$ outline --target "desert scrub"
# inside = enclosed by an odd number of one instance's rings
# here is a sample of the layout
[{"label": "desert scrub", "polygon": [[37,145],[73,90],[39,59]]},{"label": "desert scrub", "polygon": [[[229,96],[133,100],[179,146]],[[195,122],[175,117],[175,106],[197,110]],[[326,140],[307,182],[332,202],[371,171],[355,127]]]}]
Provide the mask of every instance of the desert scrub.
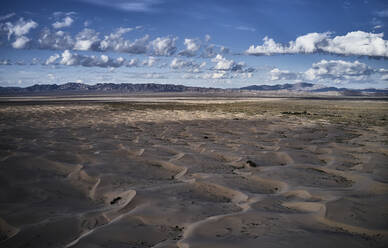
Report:
[{"label": "desert scrub", "polygon": [[292,116],[314,120],[320,119],[334,123],[350,125],[365,126],[387,126],[388,102],[380,101],[325,100],[305,99],[289,99],[275,100],[267,99],[263,101],[235,102],[219,103],[209,103],[157,102],[149,102],[151,103],[138,102],[103,103],[106,109],[112,111],[132,111],[139,110],[146,111],[161,110],[172,111],[176,110],[185,111],[196,111],[219,112],[238,114],[244,114],[248,116],[263,115],[281,115],[286,118]]}]

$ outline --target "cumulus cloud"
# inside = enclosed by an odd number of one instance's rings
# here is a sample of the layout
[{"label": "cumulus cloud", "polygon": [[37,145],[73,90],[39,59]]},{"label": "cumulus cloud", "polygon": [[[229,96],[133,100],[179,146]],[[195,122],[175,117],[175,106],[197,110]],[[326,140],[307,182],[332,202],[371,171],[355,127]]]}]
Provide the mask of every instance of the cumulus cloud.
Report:
[{"label": "cumulus cloud", "polygon": [[211,58],[215,57],[219,54],[227,54],[229,53],[229,49],[227,47],[215,45],[216,44],[205,44],[204,48],[203,49],[203,53],[202,51],[201,57],[206,58]]},{"label": "cumulus cloud", "polygon": [[61,57],[59,54],[55,54],[51,56],[46,60],[45,64],[48,65],[55,64],[57,60]]},{"label": "cumulus cloud", "polygon": [[332,60],[328,61],[326,60],[322,60],[319,62],[313,64],[311,68],[306,71],[305,74],[306,79],[311,80],[320,80],[324,79],[339,80],[350,80],[348,79],[357,80],[361,80],[375,72],[374,70],[365,64],[358,61],[351,62],[340,60]]},{"label": "cumulus cloud", "polygon": [[2,24],[2,28],[6,33],[7,31],[8,39],[9,40],[13,37],[15,37],[15,39],[11,44],[13,48],[20,49],[25,48],[30,40],[26,35],[33,29],[37,27],[38,25],[35,21],[29,20],[31,21],[26,21],[22,18],[19,19],[19,20],[13,23],[9,22]]},{"label": "cumulus cloud", "polygon": [[127,67],[135,67],[139,65],[139,60],[137,58],[133,58],[129,60],[126,64]]},{"label": "cumulus cloud", "polygon": [[60,31],[52,31],[46,28],[42,30],[38,39],[38,44],[40,49],[61,50],[97,51],[103,52],[110,51],[137,54],[143,54],[147,52],[149,36],[147,35],[141,38],[131,41],[127,40],[122,37],[124,34],[142,27],[130,28],[121,28],[116,29],[114,33],[104,36],[103,40],[99,37],[99,33],[92,29],[85,28],[73,38],[68,32]]},{"label": "cumulus cloud", "polygon": [[19,36],[21,37],[17,37],[16,40],[12,43],[12,47],[16,49],[20,49],[25,48],[27,44],[30,40],[30,39],[24,36]]},{"label": "cumulus cloud", "polygon": [[219,72],[208,73],[200,74],[194,75],[196,74],[187,74],[187,73],[182,76],[183,78],[188,79],[224,79],[229,78],[230,75],[225,71],[217,71]]},{"label": "cumulus cloud", "polygon": [[218,54],[216,57],[211,60],[211,61],[216,63],[214,69],[219,70],[232,70],[232,69],[234,65],[235,64],[233,60],[229,60],[223,57],[222,55]]},{"label": "cumulus cloud", "polygon": [[76,66],[80,65],[81,66],[90,67],[115,68],[123,66],[125,63],[125,59],[121,57],[113,59],[106,55],[96,56],[92,55],[92,56],[81,55],[76,53],[72,53],[68,50],[66,50],[60,55],[56,54],[51,56],[47,59],[45,64],[48,65],[57,63],[56,61],[59,59],[58,63],[62,65],[71,66]]},{"label": "cumulus cloud", "polygon": [[214,79],[218,79],[225,78],[226,76],[226,72],[224,71],[220,71],[222,72],[216,72],[212,74],[211,73],[211,78]]},{"label": "cumulus cloud", "polygon": [[[105,51],[111,50],[112,51],[130,53],[135,54],[139,54],[146,53],[148,44],[149,36],[147,35],[132,42],[123,38],[122,36],[126,33],[130,32],[131,31],[135,29],[133,28],[119,28],[113,33],[104,37],[105,38],[101,41],[99,46],[100,50]],[[141,27],[136,27],[137,30]]]},{"label": "cumulus cloud", "polygon": [[78,33],[75,38],[74,50],[86,51],[91,50],[97,50],[99,46],[100,39],[99,38],[99,33],[92,29],[85,28],[85,29]]},{"label": "cumulus cloud", "polygon": [[74,41],[70,34],[68,33],[63,31],[59,31],[53,32],[48,29],[43,29],[39,36],[38,41],[39,48],[43,49],[58,50],[64,50],[73,49],[74,45]]},{"label": "cumulus cloud", "polygon": [[56,21],[56,22],[52,24],[53,28],[58,29],[66,27],[70,27],[74,21],[71,17],[67,16],[63,18],[62,21]]},{"label": "cumulus cloud", "polygon": [[173,69],[181,69],[186,67],[190,67],[192,66],[192,62],[191,61],[187,61],[175,58],[174,58],[171,63],[170,66]]},{"label": "cumulus cloud", "polygon": [[274,68],[274,69],[270,71],[271,80],[294,80],[298,78],[298,74],[293,72],[291,72],[287,70],[281,70],[277,68]]},{"label": "cumulus cloud", "polygon": [[294,80],[303,81],[320,82],[339,83],[339,84],[351,82],[356,82],[360,83],[367,82],[378,79],[384,80],[385,75],[388,75],[388,70],[384,69],[374,69],[365,64],[358,61],[357,60],[352,62],[340,60],[322,60],[312,64],[311,68],[310,68],[304,72],[293,72],[286,70],[281,70],[277,68],[274,69],[269,72],[270,78],[272,80]]},{"label": "cumulus cloud", "polygon": [[265,42],[261,45],[255,46],[254,45],[250,46],[246,53],[252,55],[290,54],[305,53],[330,53],[340,55],[351,55],[377,57],[388,57],[388,41],[383,39],[383,33],[369,33],[361,31],[356,31],[354,32],[350,32],[343,36],[338,36],[332,37],[330,32],[322,33],[311,33],[298,37],[295,41],[291,41],[286,45],[275,42],[273,39],[266,37],[262,40]]},{"label": "cumulus cloud", "polygon": [[179,70],[186,69],[186,71],[195,72],[200,72],[198,71],[206,66],[206,62],[198,63],[193,62],[195,61],[189,60],[184,60],[176,58],[174,58],[171,62],[170,67],[175,70]]},{"label": "cumulus cloud", "polygon": [[173,55],[176,51],[177,50],[176,43],[177,37],[159,37],[157,38],[151,42],[152,53],[157,56],[169,56]]},{"label": "cumulus cloud", "polygon": [[211,44],[205,47],[203,52],[201,56],[202,57],[206,58],[210,58],[214,57],[218,54],[215,50],[215,45]]},{"label": "cumulus cloud", "polygon": [[147,59],[143,60],[142,65],[145,66],[151,67],[152,66],[156,64],[157,60],[155,57],[151,56],[150,55]]},{"label": "cumulus cloud", "polygon": [[236,63],[235,61],[226,59],[226,58],[219,54],[211,60],[212,62],[216,63],[216,64],[213,69],[219,71],[223,71],[242,72],[253,72],[253,69],[251,68],[244,69],[244,67],[246,67],[245,63],[243,62]]},{"label": "cumulus cloud", "polygon": [[8,22],[4,25],[6,25],[6,29],[8,30],[8,39],[10,39],[12,35],[18,37],[26,35],[30,32],[30,30],[35,28],[39,26],[38,25],[35,21],[31,20],[30,21],[26,21],[22,18],[21,18],[15,23]]},{"label": "cumulus cloud", "polygon": [[388,69],[382,68],[379,69],[374,71],[378,74],[379,74],[380,78],[379,79],[383,81],[388,81]]},{"label": "cumulus cloud", "polygon": [[184,45],[186,46],[186,49],[180,52],[179,51],[179,55],[191,57],[196,55],[196,53],[201,47],[201,45],[200,40],[196,39],[187,39],[187,37],[184,41]]}]

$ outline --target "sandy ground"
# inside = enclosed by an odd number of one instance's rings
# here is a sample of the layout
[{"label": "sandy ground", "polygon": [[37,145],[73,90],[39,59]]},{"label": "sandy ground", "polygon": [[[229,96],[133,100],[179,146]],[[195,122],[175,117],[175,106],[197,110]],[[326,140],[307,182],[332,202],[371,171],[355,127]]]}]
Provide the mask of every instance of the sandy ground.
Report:
[{"label": "sandy ground", "polygon": [[[152,247],[156,248],[221,247],[388,247],[388,155],[387,102],[335,102],[302,100],[293,104],[278,105],[279,99],[266,99],[264,105],[239,105],[226,101],[228,105],[222,106],[209,99],[198,109],[196,99],[185,99],[185,104],[176,100],[174,105],[140,104],[70,103],[0,104],[0,247]],[[297,107],[308,112],[294,112]]]}]

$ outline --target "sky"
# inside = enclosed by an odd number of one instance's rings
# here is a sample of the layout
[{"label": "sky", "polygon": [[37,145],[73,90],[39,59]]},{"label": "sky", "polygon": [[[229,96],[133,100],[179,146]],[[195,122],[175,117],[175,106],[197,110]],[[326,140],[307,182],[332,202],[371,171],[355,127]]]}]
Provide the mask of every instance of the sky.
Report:
[{"label": "sky", "polygon": [[306,82],[327,86],[354,88],[388,88],[388,0],[382,0],[195,0],[63,0],[59,1],[45,0],[2,0],[0,4],[0,87],[15,86],[24,87],[36,84],[60,84],[75,82],[90,84],[103,83],[142,83],[181,84],[191,86],[234,88],[252,85],[269,85]]}]

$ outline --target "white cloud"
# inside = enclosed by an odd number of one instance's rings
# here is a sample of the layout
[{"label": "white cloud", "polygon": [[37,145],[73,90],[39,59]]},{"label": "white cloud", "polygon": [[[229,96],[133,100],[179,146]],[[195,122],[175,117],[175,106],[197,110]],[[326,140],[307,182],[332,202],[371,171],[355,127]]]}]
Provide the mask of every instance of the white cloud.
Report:
[{"label": "white cloud", "polygon": [[131,41],[125,39],[121,36],[133,30],[141,28],[140,26],[133,28],[118,28],[112,33],[106,36],[101,40],[99,36],[99,33],[92,29],[85,28],[73,38],[68,32],[60,31],[52,31],[46,28],[42,30],[38,39],[39,49],[61,50],[68,50],[91,51],[108,51],[121,52],[135,54],[142,54],[147,53],[149,36],[147,35],[141,38]]},{"label": "white cloud", "polygon": [[60,64],[67,65],[78,65],[79,63],[79,61],[78,56],[74,56],[69,50],[65,50],[62,54],[62,58],[60,62]]},{"label": "white cloud", "polygon": [[204,47],[204,49],[201,55],[201,57],[206,58],[212,58],[218,55],[219,54],[225,54],[229,53],[229,49],[223,46],[217,46],[213,44],[206,44]]},{"label": "white cloud", "polygon": [[12,43],[12,47],[16,49],[20,49],[25,48],[27,44],[30,40],[30,39],[24,36],[21,36],[17,37],[15,41]]},{"label": "white cloud", "polygon": [[201,44],[199,40],[197,39],[187,39],[187,37],[184,41],[184,45],[186,46],[186,49],[180,52],[179,55],[187,56],[190,57],[195,56],[197,51],[201,48]]},{"label": "white cloud", "polygon": [[46,60],[45,64],[47,65],[54,64],[55,64],[55,63],[60,57],[60,55],[59,54],[55,54],[51,56]]},{"label": "white cloud", "polygon": [[[103,51],[111,50],[112,51],[130,53],[135,54],[139,54],[146,53],[149,38],[148,34],[143,37],[132,42],[128,40],[125,40],[122,36],[125,34],[135,29],[133,28],[118,28],[115,32],[110,34],[110,35],[105,36],[103,40],[100,43],[99,48]],[[140,29],[137,26],[136,29]]]},{"label": "white cloud", "polygon": [[116,68],[123,66],[126,62],[124,58],[120,57],[115,59],[113,59],[106,55],[96,56],[92,55],[92,56],[81,55],[76,53],[72,53],[68,50],[65,50],[60,56],[57,54],[51,56],[47,59],[45,64],[47,65],[51,64],[55,64],[58,59],[60,59],[59,64],[69,66],[79,66],[77,65],[88,67]]},{"label": "white cloud", "polygon": [[360,31],[355,32],[351,32],[344,36],[337,36],[330,40],[329,41],[329,46],[324,50],[331,53],[347,55],[362,55],[371,56],[388,57],[388,41],[383,39],[383,33],[378,34],[368,33]]},{"label": "white cloud", "polygon": [[49,73],[48,75],[47,73],[47,77],[51,80],[54,80],[56,78],[54,74]]},{"label": "white cloud", "polygon": [[281,70],[277,68],[274,68],[274,69],[270,71],[271,80],[294,80],[298,78],[298,74],[296,73],[285,70]]},{"label": "white cloud", "polygon": [[377,70],[377,73],[381,75],[380,79],[384,81],[388,81],[388,69],[380,68],[382,69]]},{"label": "white cloud", "polygon": [[242,62],[237,63],[232,60],[229,60],[223,57],[222,55],[218,54],[216,57],[211,60],[212,62],[216,63],[216,64],[213,69],[215,70],[222,71],[244,72],[246,71],[251,72],[254,70],[251,68],[244,70],[245,64],[246,63]]},{"label": "white cloud", "polygon": [[253,73],[249,72],[245,72],[247,73],[243,73],[239,74],[241,78],[246,78],[244,79],[248,78],[252,78],[253,77]]},{"label": "white cloud", "polygon": [[211,60],[211,61],[216,63],[214,69],[219,70],[231,70],[235,64],[233,60],[228,60],[221,55],[219,53],[216,57]]},{"label": "white cloud", "polygon": [[174,58],[171,63],[170,66],[173,69],[181,69],[185,67],[190,67],[192,66],[192,62],[190,61],[181,60],[181,59]]},{"label": "white cloud", "polygon": [[2,59],[4,60],[0,60],[0,65],[12,65],[11,61],[8,59]]},{"label": "white cloud", "polygon": [[142,77],[146,79],[164,79],[167,77],[162,74],[158,73],[146,73],[141,75],[140,73],[141,77]]},{"label": "white cloud", "polygon": [[170,67],[175,70],[179,70],[186,69],[187,71],[196,72],[196,73],[199,72],[200,69],[205,67],[206,66],[206,62],[202,62],[201,64],[195,63],[195,62],[191,60],[189,61],[176,58],[174,58],[171,62]]},{"label": "white cloud", "polygon": [[154,40],[151,43],[152,50],[154,55],[159,56],[169,56],[173,55],[176,51],[176,44],[177,37],[159,37]]},{"label": "white cloud", "polygon": [[355,31],[342,36],[331,37],[331,33],[310,33],[299,37],[294,41],[290,41],[287,46],[280,43],[277,43],[272,39],[265,36],[263,45],[255,46],[254,45],[250,46],[246,53],[252,55],[290,54],[303,53],[318,53],[320,52],[331,53],[339,55],[349,55],[377,57],[388,57],[388,41],[383,39],[383,34],[381,33],[377,34],[360,31]]},{"label": "white cloud", "polygon": [[156,65],[154,64],[158,61],[157,60],[155,57],[151,56],[150,55],[147,59],[142,62],[143,67],[144,66],[148,66],[150,67],[154,65]]},{"label": "white cloud", "polygon": [[129,60],[126,65],[128,67],[133,67],[138,66],[139,62],[140,61],[136,58],[133,58]]},{"label": "white cloud", "polygon": [[53,28],[57,29],[66,27],[70,27],[74,21],[71,17],[67,16],[63,18],[62,21],[58,21],[52,24]]},{"label": "white cloud", "polygon": [[206,34],[205,37],[205,42],[209,42],[211,40],[211,36],[208,34]]},{"label": "white cloud", "polygon": [[105,39],[101,41],[100,45],[100,49],[103,50],[122,50],[123,44],[124,44],[124,40],[122,39],[122,35],[129,32],[133,30],[133,28],[125,28],[119,27],[115,32],[108,35],[103,38]]},{"label": "white cloud", "polygon": [[222,46],[220,48],[220,52],[224,54],[228,54],[229,52],[229,48]]},{"label": "white cloud", "polygon": [[216,56],[217,54],[217,52],[215,50],[215,45],[211,44],[205,47],[203,52],[201,56],[205,58],[211,58]]},{"label": "white cloud", "polygon": [[281,70],[277,68],[274,69],[269,72],[270,79],[275,81],[280,80],[306,81],[309,81],[314,83],[333,84],[341,84],[356,83],[360,84],[369,83],[378,83],[382,80],[386,80],[388,73],[388,69],[374,69],[363,63],[357,61],[329,60],[323,60],[312,64],[311,68],[310,68],[304,72],[293,72],[286,70]]},{"label": "white cloud", "polygon": [[12,47],[16,49],[20,49],[25,48],[30,40],[26,35],[30,32],[30,30],[35,28],[39,25],[37,23],[31,20],[30,21],[26,21],[22,18],[20,18],[17,22],[13,23],[9,22],[5,23],[4,29],[8,32],[8,40],[10,40],[12,36],[16,37],[14,42],[12,42]]},{"label": "white cloud", "polygon": [[39,48],[43,49],[58,50],[62,50],[73,49],[74,45],[74,41],[70,34],[63,31],[59,31],[53,32],[48,29],[44,29],[40,34],[39,38],[38,39]]},{"label": "white cloud", "polygon": [[98,48],[100,39],[99,38],[99,33],[98,33],[95,31],[94,30],[85,28],[84,30],[77,34],[75,39],[76,39],[74,46],[74,50],[86,51],[89,50],[97,50]]},{"label": "white cloud", "polygon": [[211,75],[211,78],[214,79],[218,79],[225,78],[226,76],[226,72],[224,71],[220,71],[222,72],[216,72]]},{"label": "white cloud", "polygon": [[0,16],[0,21],[3,21],[8,19],[16,15],[15,13],[11,13],[7,14]]},{"label": "white cloud", "polygon": [[23,36],[28,34],[30,31],[30,30],[35,28],[39,26],[38,25],[35,21],[29,20],[31,21],[26,21],[22,18],[21,18],[15,23],[6,22],[6,28],[8,31],[8,39],[10,39],[12,35],[15,35],[17,37]]},{"label": "white cloud", "polygon": [[329,61],[325,60],[321,60],[321,61],[312,65],[312,67],[305,72],[305,78],[309,80],[363,80],[374,72],[374,70],[365,64],[358,61],[351,62],[340,60],[331,60]]},{"label": "white cloud", "polygon": [[32,59],[30,64],[32,65],[36,65],[40,63],[40,59],[35,57],[35,58]]}]

